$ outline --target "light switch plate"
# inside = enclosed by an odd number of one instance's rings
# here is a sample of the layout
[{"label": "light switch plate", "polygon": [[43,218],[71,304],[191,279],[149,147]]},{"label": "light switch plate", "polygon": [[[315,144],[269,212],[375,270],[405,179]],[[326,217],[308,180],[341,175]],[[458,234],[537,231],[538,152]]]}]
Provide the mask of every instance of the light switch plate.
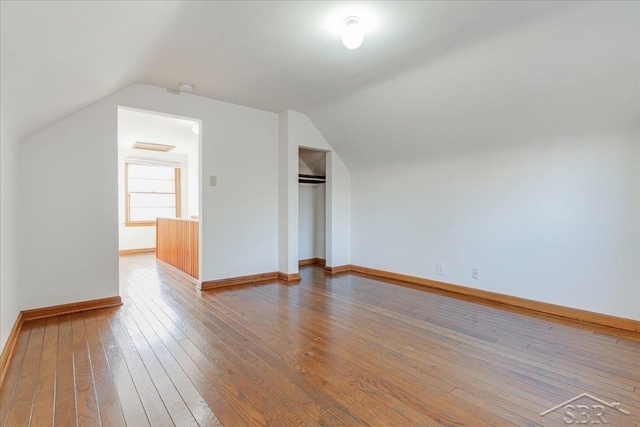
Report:
[{"label": "light switch plate", "polygon": [[215,176],[209,176],[209,185],[212,186],[217,186],[217,177]]}]

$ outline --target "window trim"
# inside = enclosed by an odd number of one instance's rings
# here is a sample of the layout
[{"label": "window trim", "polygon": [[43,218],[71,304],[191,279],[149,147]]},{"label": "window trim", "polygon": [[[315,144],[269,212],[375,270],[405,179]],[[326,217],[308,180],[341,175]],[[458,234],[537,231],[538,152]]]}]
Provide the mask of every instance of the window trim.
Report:
[{"label": "window trim", "polygon": [[[143,164],[130,161],[126,161],[125,164],[124,176],[125,196],[125,227],[135,227],[156,226],[158,221],[130,221],[130,208],[129,179],[129,166],[131,163],[136,164]],[[174,185],[175,183],[176,213],[176,218],[181,218],[181,166],[178,165],[173,166],[175,174]]]}]

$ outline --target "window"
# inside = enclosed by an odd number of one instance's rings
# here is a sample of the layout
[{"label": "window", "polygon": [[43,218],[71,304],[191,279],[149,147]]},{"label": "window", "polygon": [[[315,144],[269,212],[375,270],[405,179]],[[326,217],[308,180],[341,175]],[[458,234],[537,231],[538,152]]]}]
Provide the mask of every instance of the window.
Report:
[{"label": "window", "polygon": [[155,225],[158,217],[180,218],[181,214],[180,209],[181,202],[180,191],[180,168],[173,165],[125,162],[125,226],[148,226]]}]

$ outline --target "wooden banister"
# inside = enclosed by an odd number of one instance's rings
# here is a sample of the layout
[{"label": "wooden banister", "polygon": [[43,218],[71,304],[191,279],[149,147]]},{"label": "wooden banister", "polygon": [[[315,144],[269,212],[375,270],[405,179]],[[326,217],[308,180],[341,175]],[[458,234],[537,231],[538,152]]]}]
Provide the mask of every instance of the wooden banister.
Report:
[{"label": "wooden banister", "polygon": [[156,254],[157,258],[179,269],[193,277],[199,280],[199,221],[187,219],[158,218],[156,229]]}]

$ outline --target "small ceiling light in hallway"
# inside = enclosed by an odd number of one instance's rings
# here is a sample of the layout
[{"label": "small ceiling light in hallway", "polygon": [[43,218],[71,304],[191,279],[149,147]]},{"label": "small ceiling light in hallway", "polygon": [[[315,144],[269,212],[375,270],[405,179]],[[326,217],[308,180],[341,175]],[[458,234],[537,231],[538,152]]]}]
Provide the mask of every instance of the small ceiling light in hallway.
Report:
[{"label": "small ceiling light in hallway", "polygon": [[195,87],[193,84],[186,82],[180,82],[178,86],[179,90],[182,92],[188,92],[186,93],[192,92]]},{"label": "small ceiling light in hallway", "polygon": [[364,38],[364,34],[362,28],[360,24],[360,19],[356,16],[350,16],[345,19],[344,23],[344,27],[342,31],[342,40],[344,45],[349,49],[357,49],[362,43]]}]

